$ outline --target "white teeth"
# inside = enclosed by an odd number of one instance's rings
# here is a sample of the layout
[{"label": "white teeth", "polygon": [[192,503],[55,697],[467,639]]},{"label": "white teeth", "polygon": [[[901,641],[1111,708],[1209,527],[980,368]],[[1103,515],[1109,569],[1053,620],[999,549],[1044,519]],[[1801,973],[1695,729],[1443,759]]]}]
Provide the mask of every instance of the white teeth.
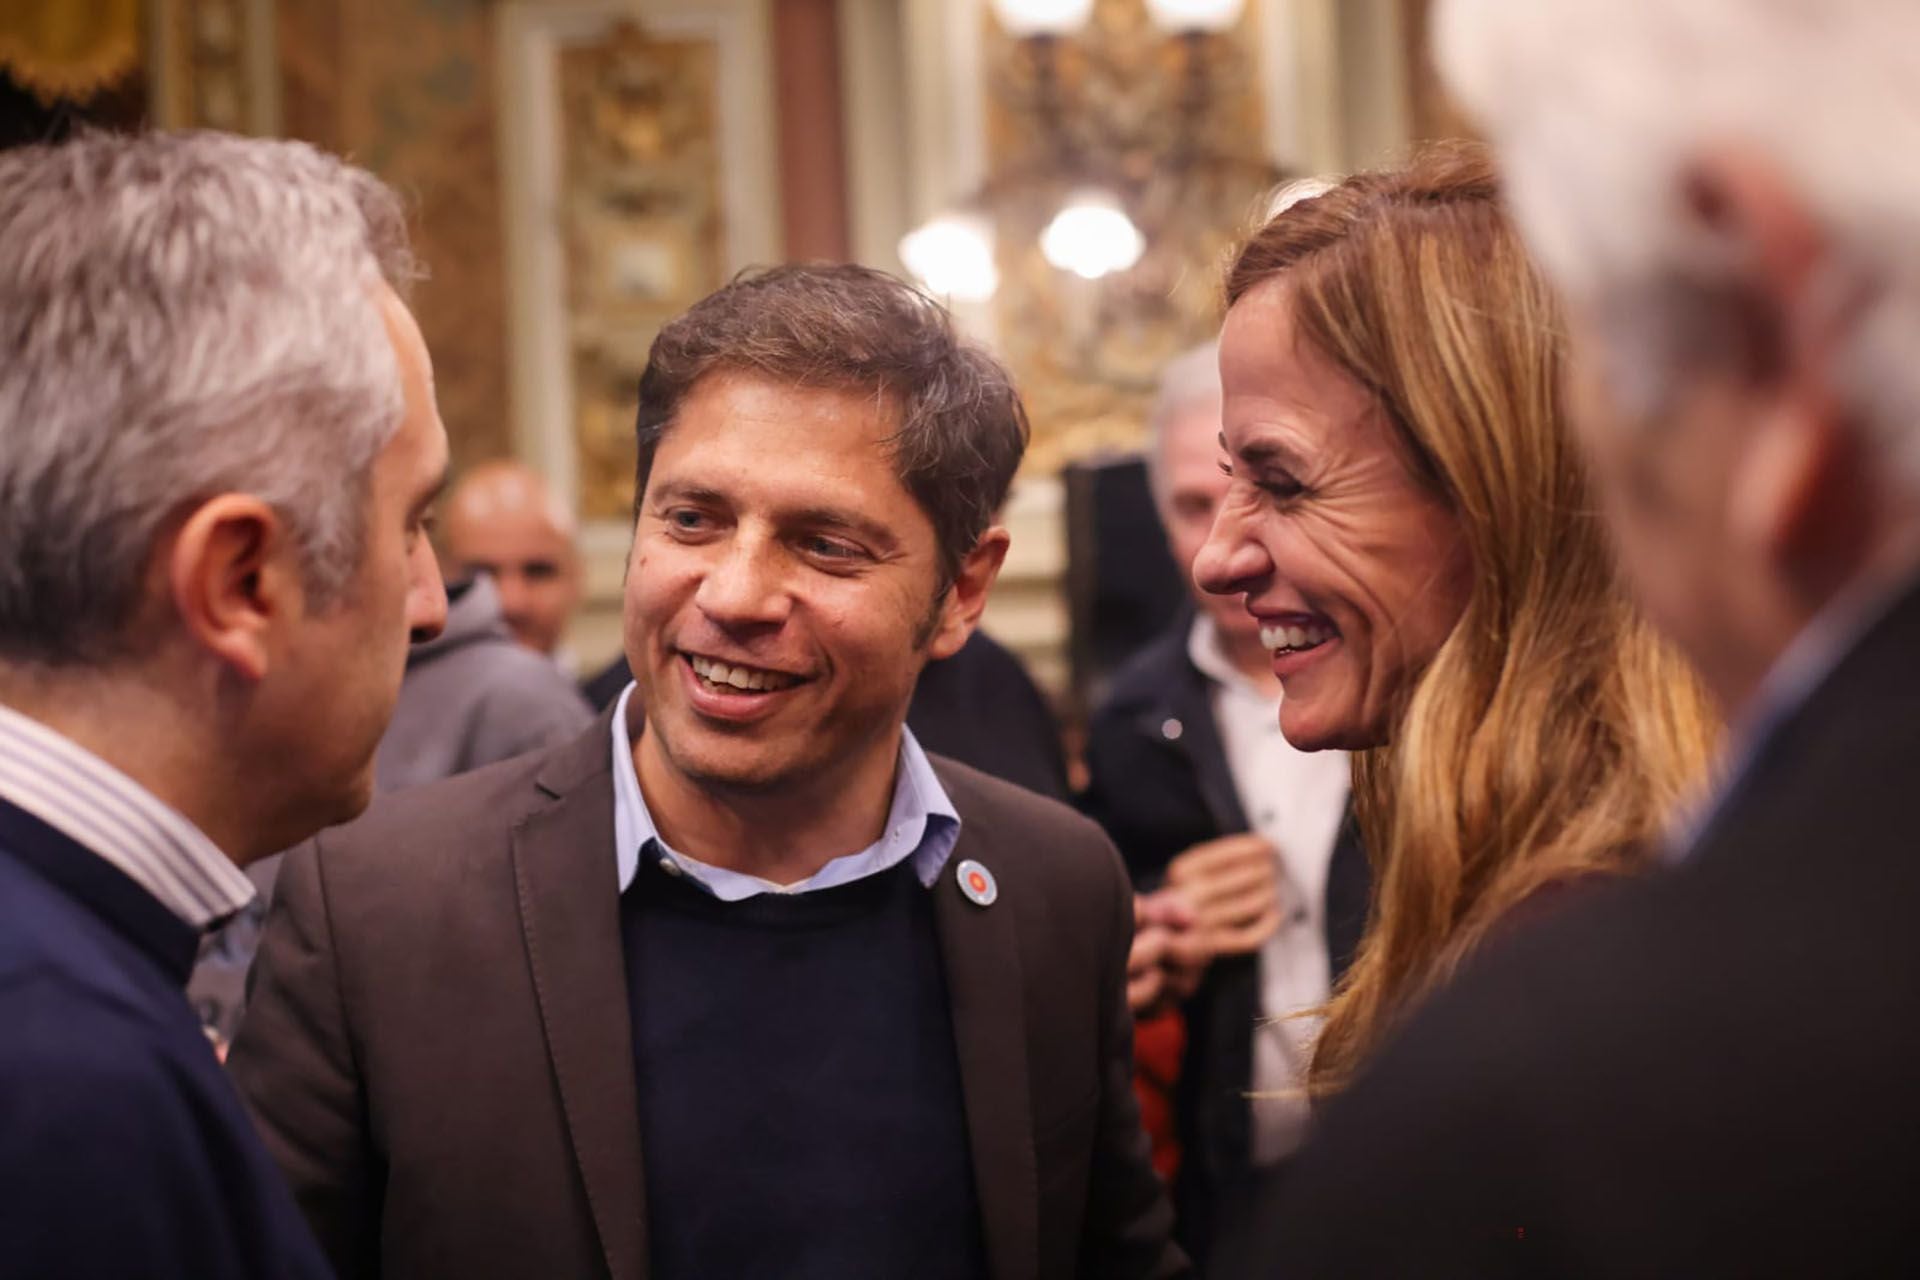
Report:
[{"label": "white teeth", "polygon": [[1331,628],[1320,624],[1308,624],[1304,626],[1264,625],[1258,629],[1262,646],[1271,651],[1291,650],[1296,651],[1315,647],[1331,638],[1335,634]]},{"label": "white teeth", "polygon": [[704,657],[689,655],[690,664],[697,675],[710,684],[729,686],[736,689],[758,691],[781,689],[795,682],[794,678],[785,674],[723,663]]}]

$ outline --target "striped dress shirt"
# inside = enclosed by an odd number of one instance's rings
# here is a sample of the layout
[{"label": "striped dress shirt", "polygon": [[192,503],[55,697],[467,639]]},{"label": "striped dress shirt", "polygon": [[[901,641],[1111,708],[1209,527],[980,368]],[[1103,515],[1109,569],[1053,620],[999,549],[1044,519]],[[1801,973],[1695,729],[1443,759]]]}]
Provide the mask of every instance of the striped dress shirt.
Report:
[{"label": "striped dress shirt", "polygon": [[0,797],[49,824],[114,866],[187,924],[202,930],[244,908],[256,892],[250,879],[195,825],[117,769],[50,728],[0,704]]}]

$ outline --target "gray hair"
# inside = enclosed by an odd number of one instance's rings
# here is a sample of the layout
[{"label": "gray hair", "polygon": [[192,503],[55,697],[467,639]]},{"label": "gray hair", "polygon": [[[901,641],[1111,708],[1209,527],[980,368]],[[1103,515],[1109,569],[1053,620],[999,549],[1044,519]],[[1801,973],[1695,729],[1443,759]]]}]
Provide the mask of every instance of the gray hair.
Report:
[{"label": "gray hair", "polygon": [[292,530],[313,606],[332,604],[360,562],[370,465],[404,416],[400,367],[376,302],[380,280],[401,288],[415,274],[399,201],[377,178],[303,144],[200,133],[129,136],[86,134],[64,144],[0,152],[0,657],[54,665],[99,662],[128,651],[127,627],[141,603],[142,576],[157,535],[189,505],[224,492],[246,492],[271,504]]},{"label": "gray hair", "polygon": [[1162,368],[1154,401],[1148,417],[1144,456],[1148,480],[1156,505],[1164,500],[1163,450],[1165,434],[1173,422],[1192,409],[1211,407],[1217,410],[1222,400],[1218,342],[1208,342],[1176,356]]},{"label": "gray hair", "polygon": [[1821,282],[1825,305],[1857,307],[1852,340],[1839,359],[1842,394],[1910,483],[1920,482],[1920,227],[1920,168],[1894,159],[1920,153],[1920,7],[1909,0],[1687,0],[1683,3],[1606,0],[1450,0],[1435,19],[1437,53],[1446,80],[1497,141],[1516,215],[1545,268],[1595,326],[1610,387],[1630,413],[1651,417],[1669,400],[1686,365],[1740,348],[1729,288],[1740,266],[1686,214],[1685,168],[1702,149],[1721,143],[1750,148],[1776,165],[1807,203],[1833,253],[1833,276]]}]

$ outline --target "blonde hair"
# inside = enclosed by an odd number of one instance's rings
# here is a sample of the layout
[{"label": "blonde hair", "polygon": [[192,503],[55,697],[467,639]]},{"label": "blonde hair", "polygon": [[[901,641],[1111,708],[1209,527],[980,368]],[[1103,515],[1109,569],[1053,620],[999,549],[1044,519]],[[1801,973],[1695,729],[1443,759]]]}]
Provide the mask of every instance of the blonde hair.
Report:
[{"label": "blonde hair", "polygon": [[1557,306],[1502,209],[1493,168],[1480,147],[1431,148],[1401,170],[1359,175],[1270,219],[1243,246],[1228,272],[1228,305],[1273,278],[1285,277],[1299,330],[1378,400],[1416,472],[1455,513],[1473,570],[1469,596],[1458,622],[1394,713],[1386,744],[1354,755],[1355,804],[1375,872],[1375,897],[1361,951],[1330,1001],[1307,1079],[1315,1095],[1339,1090],[1411,1003],[1448,975],[1515,907],[1549,885],[1632,869],[1647,859],[1672,808],[1704,775],[1716,724],[1691,670],[1647,625],[1623,593],[1562,408],[1563,333]]}]

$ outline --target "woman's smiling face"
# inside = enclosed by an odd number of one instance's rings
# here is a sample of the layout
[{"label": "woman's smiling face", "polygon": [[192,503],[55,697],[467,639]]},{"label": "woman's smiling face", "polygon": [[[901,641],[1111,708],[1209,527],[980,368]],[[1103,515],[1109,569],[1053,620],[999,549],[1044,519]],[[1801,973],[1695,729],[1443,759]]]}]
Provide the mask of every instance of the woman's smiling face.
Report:
[{"label": "woman's smiling face", "polygon": [[1284,276],[1249,291],[1231,308],[1221,337],[1221,366],[1225,398],[1222,442],[1233,478],[1210,537],[1194,564],[1200,587],[1221,594],[1244,593],[1284,689],[1279,721],[1287,739],[1299,749],[1360,749],[1383,744],[1408,691],[1451,632],[1467,603],[1472,571],[1459,524],[1446,502],[1416,475],[1387,415],[1369,392],[1298,332]]}]

